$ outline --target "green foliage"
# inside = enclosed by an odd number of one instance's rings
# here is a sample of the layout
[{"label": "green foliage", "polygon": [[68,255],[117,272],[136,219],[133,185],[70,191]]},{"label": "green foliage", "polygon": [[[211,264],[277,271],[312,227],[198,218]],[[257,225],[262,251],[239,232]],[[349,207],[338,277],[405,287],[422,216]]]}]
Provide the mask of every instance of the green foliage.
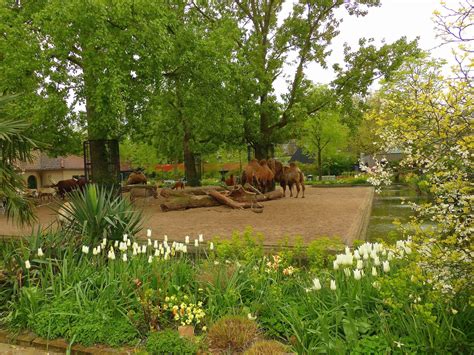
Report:
[{"label": "green foliage", "polygon": [[309,265],[313,268],[319,269],[331,267],[334,259],[334,255],[343,251],[345,246],[345,244],[338,238],[321,237],[309,243],[307,250],[307,256]]},{"label": "green foliage", "polygon": [[67,221],[63,227],[69,233],[80,238],[83,243],[88,244],[95,244],[103,238],[107,238],[113,240],[120,240],[124,234],[135,235],[141,228],[141,212],[133,209],[129,201],[121,196],[117,196],[114,191],[94,185],[87,185],[83,191],[75,191],[69,194],[70,198],[69,204],[63,205],[59,210],[60,215]]},{"label": "green foliage", "polygon": [[153,332],[149,334],[146,342],[146,350],[151,354],[196,354],[199,349],[198,345],[186,338],[180,337],[177,331],[171,330],[164,330],[166,331]]},{"label": "green foliage", "polygon": [[391,348],[387,342],[385,338],[375,335],[371,336],[364,337],[358,341],[355,347],[351,350],[351,354],[355,354],[359,355],[366,354],[390,354]]},{"label": "green foliage", "polygon": [[221,240],[217,239],[216,248],[216,253],[220,258],[227,259],[240,259],[249,260],[263,255],[263,237],[260,233],[255,234],[252,229],[249,227],[242,233],[234,232],[231,239],[223,239]]},{"label": "green foliage", "polygon": [[273,340],[262,340],[254,343],[249,349],[245,351],[244,355],[281,355],[289,353],[288,347],[280,342]]}]

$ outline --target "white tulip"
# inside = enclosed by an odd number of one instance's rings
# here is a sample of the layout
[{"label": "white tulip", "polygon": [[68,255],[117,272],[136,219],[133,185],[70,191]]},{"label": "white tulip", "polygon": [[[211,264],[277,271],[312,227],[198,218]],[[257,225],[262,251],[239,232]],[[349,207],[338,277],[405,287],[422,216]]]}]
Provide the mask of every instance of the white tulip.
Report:
[{"label": "white tulip", "polygon": [[369,256],[369,254],[365,253],[363,255],[363,259],[366,260],[368,260]]},{"label": "white tulip", "polygon": [[152,242],[151,239],[148,239],[148,244],[147,242],[148,246],[152,246]]},{"label": "white tulip", "polygon": [[210,242],[209,250],[210,248],[210,250],[214,250],[214,243],[212,242]]},{"label": "white tulip", "polygon": [[389,261],[392,260],[394,255],[393,252],[389,251],[387,257],[387,258]]},{"label": "white tulip", "polygon": [[88,254],[89,252],[89,246],[83,245],[82,247],[82,251],[84,254]]},{"label": "white tulip", "polygon": [[164,242],[167,242],[168,240],[168,236],[166,235],[164,235]]},{"label": "white tulip", "polygon": [[146,245],[142,245],[141,252],[142,254],[146,254],[147,246]]},{"label": "white tulip", "polygon": [[41,247],[39,248],[38,249],[37,253],[38,257],[43,257],[44,255],[44,254]]},{"label": "white tulip", "polygon": [[187,236],[185,238],[185,244],[189,244],[190,242],[190,238],[191,237]]},{"label": "white tulip", "polygon": [[127,255],[125,252],[122,256],[122,260],[125,262],[127,262]]},{"label": "white tulip", "polygon": [[114,243],[114,247],[118,247],[119,243],[118,245],[119,241],[117,239]]},{"label": "white tulip", "polygon": [[138,252],[136,248],[133,248],[133,250],[132,255],[135,256],[139,253]]},{"label": "white tulip", "polygon": [[362,270],[364,266],[363,262],[362,260],[358,260],[357,263],[357,269]]},{"label": "white tulip", "polygon": [[152,230],[151,229],[147,229],[147,236],[149,239],[152,235]]},{"label": "white tulip", "polygon": [[26,269],[30,269],[31,267],[30,261],[28,260],[26,260],[25,263],[25,267]]},{"label": "white tulip", "polygon": [[375,267],[372,267],[372,276],[377,276],[377,271]]},{"label": "white tulip", "polygon": [[203,234],[199,234],[198,239],[199,237],[199,242],[202,243],[204,242]]},{"label": "white tulip", "polygon": [[97,252],[97,248],[94,247],[92,253],[94,256],[98,254]]},{"label": "white tulip", "polygon": [[380,260],[377,256],[376,260],[375,258],[374,261],[375,266],[380,266],[381,265]]},{"label": "white tulip", "polygon": [[115,260],[115,254],[113,250],[110,250],[108,253],[108,258],[112,260]]},{"label": "white tulip", "polygon": [[354,258],[358,260],[361,258],[360,255],[360,254],[358,250],[355,250],[354,253]]},{"label": "white tulip", "polygon": [[150,255],[148,258],[148,263],[152,263],[153,259],[152,255],[151,257]]},{"label": "white tulip", "polygon": [[331,280],[330,283],[330,289],[332,290],[336,290],[336,284],[335,280]]},{"label": "white tulip", "polygon": [[351,275],[351,273],[349,269],[348,268],[344,268],[344,274],[348,277],[352,276]]},{"label": "white tulip", "polygon": [[362,276],[360,270],[356,269],[357,270],[353,270],[354,278],[356,280],[360,280]]},{"label": "white tulip", "polygon": [[159,249],[155,249],[154,256],[158,257],[160,254],[160,253]]},{"label": "white tulip", "polygon": [[139,247],[138,243],[136,242],[135,241],[132,245],[133,250],[134,249],[138,249]]},{"label": "white tulip", "polygon": [[131,240],[129,239],[127,239],[126,245],[129,246],[131,245]]},{"label": "white tulip", "polygon": [[158,242],[156,239],[153,244],[154,249],[157,249],[158,247]]},{"label": "white tulip", "polygon": [[107,240],[106,238],[103,238],[102,242],[103,248],[106,246]]},{"label": "white tulip", "polygon": [[187,253],[187,245],[184,245],[183,248],[183,253]]},{"label": "white tulip", "polygon": [[129,235],[125,234],[123,236],[123,241],[126,242],[128,238],[128,236]]},{"label": "white tulip", "polygon": [[383,264],[383,271],[385,272],[389,272],[390,270],[389,261],[384,261]]},{"label": "white tulip", "polygon": [[337,261],[338,260],[334,260],[333,262],[333,266],[334,270],[338,270],[339,269],[339,265]]},{"label": "white tulip", "polygon": [[313,289],[316,290],[320,290],[322,287],[319,279],[318,278],[314,278],[316,279],[313,279]]},{"label": "white tulip", "polygon": [[194,244],[195,247],[199,247],[199,243],[198,239],[195,239]]}]

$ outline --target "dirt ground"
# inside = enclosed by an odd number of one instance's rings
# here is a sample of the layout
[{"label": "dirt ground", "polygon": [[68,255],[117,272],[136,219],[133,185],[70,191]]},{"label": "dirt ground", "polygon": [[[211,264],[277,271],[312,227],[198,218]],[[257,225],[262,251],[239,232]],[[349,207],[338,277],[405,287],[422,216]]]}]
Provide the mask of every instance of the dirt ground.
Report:
[{"label": "dirt ground", "polygon": [[[241,232],[250,226],[256,232],[261,232],[265,236],[264,243],[268,245],[277,245],[286,238],[291,242],[297,236],[301,236],[305,244],[321,236],[340,237],[347,245],[360,236],[361,230],[369,215],[373,196],[373,189],[369,187],[314,188],[307,185],[306,190],[306,197],[297,199],[288,197],[263,203],[264,207],[263,213],[255,213],[250,210],[233,210],[225,206],[192,209],[183,211],[162,212],[159,207],[160,199],[139,200],[136,205],[143,210],[145,219],[143,224],[145,228],[139,236],[144,237],[146,228],[153,228],[153,238],[161,239],[166,234],[170,240],[183,240],[187,234],[193,237],[201,233],[208,238],[216,236],[227,238],[231,237],[234,231]],[[4,216],[0,214],[0,235],[28,235],[32,227],[20,229],[6,221]],[[40,223],[45,226],[55,220],[55,215],[49,207],[43,206],[37,209]]]}]

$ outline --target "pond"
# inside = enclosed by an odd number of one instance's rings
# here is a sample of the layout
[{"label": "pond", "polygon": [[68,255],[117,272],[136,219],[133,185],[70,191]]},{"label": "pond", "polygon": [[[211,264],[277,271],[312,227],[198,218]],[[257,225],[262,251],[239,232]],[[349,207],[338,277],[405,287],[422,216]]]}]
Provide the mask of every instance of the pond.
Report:
[{"label": "pond", "polygon": [[[423,203],[428,201],[428,197],[418,195],[416,191],[405,185],[393,185],[383,189],[380,194],[375,194],[370,218],[366,236],[366,240],[371,241],[375,241],[379,239],[390,240],[399,239],[401,236],[398,226],[393,223],[395,220],[399,220],[401,224],[405,224],[409,222],[409,218],[414,214],[407,202]],[[401,203],[405,200],[405,204]],[[429,224],[424,225],[429,227]]]}]

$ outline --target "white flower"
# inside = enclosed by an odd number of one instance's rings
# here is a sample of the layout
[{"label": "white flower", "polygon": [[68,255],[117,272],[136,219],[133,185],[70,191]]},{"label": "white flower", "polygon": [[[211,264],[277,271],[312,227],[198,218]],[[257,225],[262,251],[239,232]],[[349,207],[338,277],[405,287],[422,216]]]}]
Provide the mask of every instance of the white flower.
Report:
[{"label": "white flower", "polygon": [[83,245],[82,247],[82,251],[84,254],[88,254],[89,252],[89,246]]},{"label": "white flower", "polygon": [[98,254],[97,252],[97,248],[94,247],[92,253],[94,256]]},{"label": "white flower", "polygon": [[141,252],[143,254],[145,254],[147,249],[147,246],[146,245],[142,245]]},{"label": "white flower", "polygon": [[135,256],[138,254],[138,250],[135,248],[133,248],[133,250],[132,255]]},{"label": "white flower", "polygon": [[316,290],[320,290],[322,287],[319,279],[318,278],[314,278],[316,279],[313,279],[313,289]]},{"label": "white flower", "polygon": [[198,239],[199,237],[199,242],[202,243],[204,242],[203,234],[199,234]]},{"label": "white flower", "polygon": [[119,242],[117,239],[114,243],[114,247],[118,247],[119,243]]},{"label": "white flower", "polygon": [[249,312],[247,316],[248,318],[248,319],[252,320],[256,320],[257,318],[258,317],[254,316],[250,313]]},{"label": "white flower", "polygon": [[154,256],[158,257],[160,254],[160,253],[159,249],[155,249]]},{"label": "white flower", "polygon": [[210,250],[214,250],[214,243],[212,242],[210,242],[209,250],[210,248]]},{"label": "white flower", "polygon": [[183,245],[182,249],[183,253],[187,253],[187,245]]},{"label": "white flower", "polygon": [[377,276],[377,271],[375,267],[372,267],[372,276]]},{"label": "white flower", "polygon": [[374,262],[375,266],[380,266],[381,265],[380,260],[378,257],[374,259]]},{"label": "white flower", "polygon": [[190,242],[190,238],[191,237],[187,236],[185,238],[185,244],[189,244]]},{"label": "white flower", "polygon": [[147,229],[147,236],[149,239],[152,235],[152,230],[151,229]]},{"label": "white flower", "polygon": [[198,239],[195,239],[194,244],[195,247],[198,247],[199,245],[199,243]]},{"label": "white flower", "polygon": [[150,255],[148,258],[148,263],[152,263],[153,259],[154,258]]},{"label": "white flower", "polygon": [[102,241],[101,245],[102,243],[102,248],[105,248],[107,241],[107,239],[105,238],[104,237]]},{"label": "white flower", "polygon": [[389,251],[391,252],[388,252],[387,258],[390,262],[393,258],[393,252]]},{"label": "white flower", "polygon": [[356,269],[357,270],[353,270],[354,278],[356,280],[360,280],[362,275],[361,274],[360,270]]},{"label": "white flower", "polygon": [[383,264],[383,271],[385,272],[389,272],[390,270],[389,261],[384,261]]},{"label": "white flower", "polygon": [[164,235],[164,242],[167,242],[168,240],[168,236],[166,235]]},{"label": "white flower", "polygon": [[126,242],[128,238],[128,236],[129,235],[125,234],[123,236],[123,241]]},{"label": "white flower", "polygon": [[132,245],[133,250],[134,249],[138,249],[139,247],[138,243],[136,242],[135,241]]},{"label": "white flower", "polygon": [[333,262],[333,266],[334,270],[338,270],[339,269],[339,265],[337,261],[338,260],[334,260]]},{"label": "white flower", "polygon": [[121,251],[125,251],[127,250],[127,246],[126,242],[120,242],[119,250]]},{"label": "white flower", "polygon": [[364,266],[363,262],[362,260],[358,260],[357,263],[357,269],[362,270]]},{"label": "white flower", "polygon": [[396,341],[394,341],[394,344],[399,348],[401,348],[404,344],[400,342]]},{"label": "white flower", "polygon": [[158,249],[158,240],[154,240],[153,247],[154,249]]},{"label": "white flower", "polygon": [[25,267],[26,269],[30,269],[31,267],[30,261],[28,260],[26,260],[25,263]]},{"label": "white flower", "polygon": [[100,244],[96,249],[97,249],[97,254],[101,254],[100,253],[102,249]]},{"label": "white flower", "polygon": [[332,290],[336,290],[336,284],[335,280],[331,280],[330,283],[330,289]]},{"label": "white flower", "polygon": [[351,275],[351,273],[349,269],[348,268],[344,268],[344,274],[348,277],[352,276]]},{"label": "white flower", "polygon": [[456,309],[452,308],[451,311],[453,315],[457,314],[458,312]]},{"label": "white flower", "polygon": [[122,256],[122,259],[125,263],[127,260],[127,255],[125,252]]},{"label": "white flower", "polygon": [[152,246],[152,242],[151,239],[148,239],[147,244],[148,246]]},{"label": "white flower", "polygon": [[109,250],[108,254],[108,258],[112,260],[115,260],[115,254],[112,248],[111,250]]},{"label": "white flower", "polygon": [[214,263],[214,265],[219,265],[220,264],[219,261],[215,260]]},{"label": "white flower", "polygon": [[132,245],[131,244],[131,240],[129,239],[127,239],[126,244],[128,246]]},{"label": "white flower", "polygon": [[44,255],[44,254],[41,247],[39,248],[38,249],[37,253],[38,257],[43,257]]}]

